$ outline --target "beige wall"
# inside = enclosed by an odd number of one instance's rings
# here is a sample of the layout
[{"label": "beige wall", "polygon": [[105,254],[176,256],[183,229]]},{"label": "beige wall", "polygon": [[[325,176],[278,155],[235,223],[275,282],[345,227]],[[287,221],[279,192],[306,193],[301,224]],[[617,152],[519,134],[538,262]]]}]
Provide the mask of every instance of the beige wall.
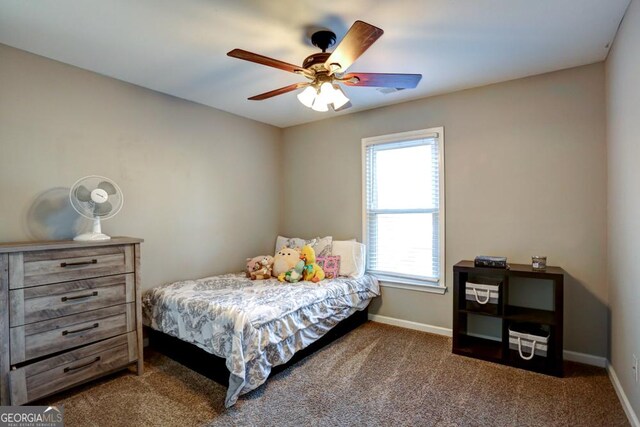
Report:
[{"label": "beige wall", "polygon": [[[241,269],[244,257],[272,250],[275,233],[308,236],[330,234],[337,238],[361,237],[360,139],[364,137],[444,125],[445,129],[447,205],[447,284],[451,286],[451,264],[481,253],[507,255],[514,262],[529,262],[530,254],[546,253],[551,264],[563,266],[569,274],[566,286],[566,349],[600,355],[606,354],[607,295],[605,272],[605,173],[604,80],[602,63],[354,114],[282,130],[125,83],[0,45],[0,241],[46,238],[69,238],[75,231],[77,217],[66,203],[67,188],[79,177],[94,173],[116,179],[126,195],[125,207],[117,217],[104,223],[106,233],[144,237],[143,274],[146,288],[172,280]],[[382,298],[373,304],[373,313],[444,327],[451,327],[451,294],[437,295],[384,287]],[[481,194],[480,184],[492,182],[494,192]]]},{"label": "beige wall", "polygon": [[[564,267],[568,274],[565,286],[565,349],[604,356],[607,347],[606,224],[605,96],[603,63],[567,70],[377,109],[284,129],[284,199],[281,232],[290,235],[310,236],[331,234],[337,238],[361,237],[361,138],[438,126],[445,128],[446,208],[446,280],[450,290],[452,285],[452,264],[482,254],[505,255],[513,262],[529,263],[531,254],[546,254],[550,264]],[[441,295],[384,287],[381,299],[374,304],[372,311],[381,315],[450,328],[452,299],[451,292]],[[429,84],[427,75],[422,84]]]},{"label": "beige wall", "polygon": [[142,277],[146,288],[168,281],[243,269],[245,257],[271,251],[278,226],[278,185],[281,130],[273,127],[102,76],[5,46],[0,44],[0,241],[71,237],[77,216],[67,203],[68,188],[81,176],[96,174],[112,178],[120,185],[125,196],[124,208],[115,218],[104,222],[104,230],[115,235],[130,235],[144,238]]},{"label": "beige wall", "polygon": [[640,356],[640,169],[639,165],[640,155],[640,1],[633,0],[618,33],[611,53],[607,61],[607,70],[608,186],[609,277],[611,314],[610,335],[610,360],[623,388],[637,415],[640,416],[640,385],[634,382],[632,368],[632,355]]}]

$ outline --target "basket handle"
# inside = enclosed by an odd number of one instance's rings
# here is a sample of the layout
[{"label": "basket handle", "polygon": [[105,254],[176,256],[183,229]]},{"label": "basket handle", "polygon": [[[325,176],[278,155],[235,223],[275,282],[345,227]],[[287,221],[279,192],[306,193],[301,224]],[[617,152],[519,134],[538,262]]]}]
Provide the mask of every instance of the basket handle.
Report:
[{"label": "basket handle", "polygon": [[533,340],[532,343],[532,348],[531,353],[528,357],[523,354],[521,341],[521,337],[518,337],[518,351],[521,358],[525,360],[530,360],[534,357],[535,353],[535,349],[537,342],[538,341]]},{"label": "basket handle", "polygon": [[473,288],[473,293],[478,304],[484,305],[488,303],[490,299],[490,290],[487,290],[487,292],[486,299],[483,301],[481,301],[476,288]]}]

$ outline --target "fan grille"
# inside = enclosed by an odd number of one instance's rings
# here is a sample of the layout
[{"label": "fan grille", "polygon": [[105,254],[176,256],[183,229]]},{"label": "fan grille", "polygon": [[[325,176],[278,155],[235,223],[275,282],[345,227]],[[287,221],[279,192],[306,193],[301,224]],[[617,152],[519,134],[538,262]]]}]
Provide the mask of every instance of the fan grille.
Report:
[{"label": "fan grille", "polygon": [[123,196],[121,191],[117,184],[112,180],[103,176],[94,175],[81,178],[71,187],[69,195],[71,204],[76,211],[81,215],[90,219],[98,218],[103,219],[108,219],[114,216],[119,212],[123,205]]}]

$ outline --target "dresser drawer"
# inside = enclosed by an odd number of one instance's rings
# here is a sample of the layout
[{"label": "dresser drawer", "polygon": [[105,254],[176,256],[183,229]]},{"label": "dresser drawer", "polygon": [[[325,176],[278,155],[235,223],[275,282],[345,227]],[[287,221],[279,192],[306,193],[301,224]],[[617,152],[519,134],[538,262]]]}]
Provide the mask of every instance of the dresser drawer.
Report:
[{"label": "dresser drawer", "polygon": [[133,362],[137,360],[137,341],[136,331],[125,334],[67,352],[11,371],[10,376],[11,404],[18,405],[41,398],[111,371],[115,370]]},{"label": "dresser drawer", "polygon": [[9,292],[10,326],[18,326],[111,306],[135,302],[135,279],[133,274],[113,276],[25,288],[14,289]]},{"label": "dresser drawer", "polygon": [[132,331],[136,328],[135,304],[124,304],[116,306],[90,311],[22,326],[10,328],[11,348],[11,365],[15,364],[110,337]]},{"label": "dresser drawer", "polygon": [[129,245],[114,245],[116,246],[92,247],[54,251],[39,251],[9,254],[9,287],[12,289],[98,277],[117,274],[129,273],[134,271],[133,247]]}]

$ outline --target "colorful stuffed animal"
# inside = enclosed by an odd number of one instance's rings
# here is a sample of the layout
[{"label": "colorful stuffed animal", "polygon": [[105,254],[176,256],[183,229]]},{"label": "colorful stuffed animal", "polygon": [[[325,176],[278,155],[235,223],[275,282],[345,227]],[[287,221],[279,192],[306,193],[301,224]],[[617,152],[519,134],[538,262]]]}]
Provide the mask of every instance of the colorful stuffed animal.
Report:
[{"label": "colorful stuffed animal", "polygon": [[311,281],[315,283],[319,282],[325,278],[325,274],[321,267],[316,263],[316,257],[314,249],[309,245],[305,245],[301,251],[300,257],[305,263],[303,276],[305,281]]},{"label": "colorful stuffed animal", "polygon": [[251,258],[247,258],[246,271],[246,276],[252,280],[263,280],[271,278],[272,274],[272,269],[274,261],[274,258],[268,255]]},{"label": "colorful stuffed animal", "polygon": [[274,258],[273,269],[272,275],[276,277],[280,277],[280,275],[287,272],[293,268],[297,264],[300,259],[300,252],[296,249],[283,247],[280,251],[277,252]]},{"label": "colorful stuffed animal", "polygon": [[295,283],[299,282],[302,278],[302,276],[305,265],[304,260],[300,259],[293,268],[286,272],[278,276],[278,281],[282,282],[286,281],[291,283]]},{"label": "colorful stuffed animal", "polygon": [[246,262],[245,273],[247,278],[250,278],[251,273],[261,267],[258,264],[261,258],[259,255],[258,257],[250,258],[246,258]]},{"label": "colorful stuffed animal", "polygon": [[261,257],[256,257],[252,258],[246,258],[246,265],[245,269],[246,277],[250,279],[251,272],[252,272],[260,267],[257,264]]}]

